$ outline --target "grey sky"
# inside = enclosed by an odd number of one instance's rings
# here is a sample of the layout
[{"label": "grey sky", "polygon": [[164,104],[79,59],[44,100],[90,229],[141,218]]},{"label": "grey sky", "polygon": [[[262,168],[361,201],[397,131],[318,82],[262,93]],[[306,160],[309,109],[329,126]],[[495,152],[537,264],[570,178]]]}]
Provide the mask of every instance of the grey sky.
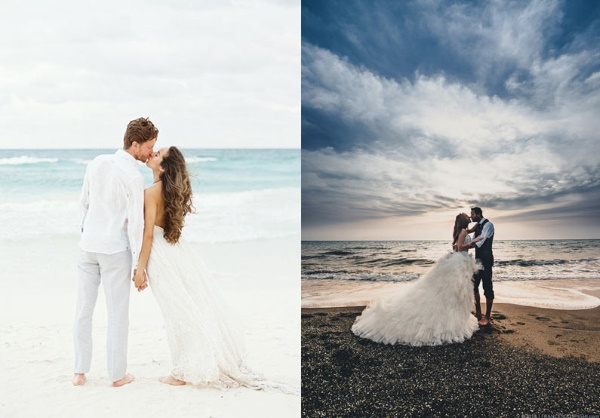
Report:
[{"label": "grey sky", "polygon": [[294,0],[206,1],[110,1],[97,2],[59,1],[3,1],[0,10],[0,148],[114,148],[120,146],[127,121],[142,116],[149,116],[160,130],[159,143],[191,148],[298,148],[300,144],[300,3]]},{"label": "grey sky", "polygon": [[406,2],[356,0],[348,2],[303,2],[302,89],[303,239],[392,239],[445,238],[456,214],[476,204],[491,218],[502,222],[502,238],[598,238],[600,234],[600,20],[597,7],[578,3],[549,0],[469,2],[437,0]]}]

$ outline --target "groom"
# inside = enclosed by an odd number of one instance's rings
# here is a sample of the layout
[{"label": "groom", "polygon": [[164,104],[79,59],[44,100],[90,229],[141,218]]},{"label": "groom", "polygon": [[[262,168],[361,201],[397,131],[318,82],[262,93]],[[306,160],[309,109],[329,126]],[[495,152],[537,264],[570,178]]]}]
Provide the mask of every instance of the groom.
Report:
[{"label": "groom", "polygon": [[92,352],[92,317],[97,298],[99,285],[103,282],[108,314],[107,346],[108,374],[113,386],[118,387],[133,382],[134,376],[126,374],[127,354],[129,300],[132,272],[137,264],[143,233],[143,220],[144,180],[139,170],[138,161],[146,162],[151,154],[159,131],[148,118],[140,118],[129,122],[124,137],[124,147],[114,154],[97,156],[87,167],[80,199],[82,214],[80,247],[82,251],[78,264],[78,288],[74,330],[75,364],[73,385],[85,384],[85,374],[90,371]]},{"label": "groom", "polygon": [[[478,320],[479,325],[489,325],[491,320],[491,313],[494,296],[492,277],[492,268],[494,261],[493,251],[492,249],[494,234],[494,225],[488,219],[484,218],[481,208],[474,206],[471,210],[471,220],[478,223],[471,229],[467,233],[475,232],[474,237],[482,236],[482,239],[471,244],[470,248],[476,247],[475,257],[481,262],[483,269],[474,274],[474,287],[476,316]],[[486,315],[482,316],[480,303],[479,286],[480,282],[483,284],[484,294],[486,298]]]}]

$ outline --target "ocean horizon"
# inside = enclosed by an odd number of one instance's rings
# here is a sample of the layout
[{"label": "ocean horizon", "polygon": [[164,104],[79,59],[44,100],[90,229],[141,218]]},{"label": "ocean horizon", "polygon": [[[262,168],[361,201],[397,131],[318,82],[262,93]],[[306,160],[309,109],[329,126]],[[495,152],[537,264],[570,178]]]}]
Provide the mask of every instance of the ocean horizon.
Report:
[{"label": "ocean horizon", "polygon": [[[402,282],[414,280],[421,276],[440,258],[451,251],[450,240],[386,240],[384,241],[301,241],[302,280],[319,279],[388,282]],[[510,281],[568,279],[600,279],[600,239],[546,239],[524,240],[498,240],[493,241],[495,261],[493,271],[495,281]],[[469,250],[470,254],[474,255],[474,250]]]},{"label": "ocean horizon", "polygon": [[[299,236],[300,226],[300,149],[205,149],[181,148],[190,171],[196,212],[187,217],[183,235],[190,241],[204,243],[237,242]],[[43,237],[49,239],[60,237],[79,237],[79,196],[87,164],[98,155],[116,153],[117,147],[109,149],[0,149],[0,192],[3,198],[0,204],[0,221],[5,227],[0,230],[0,239],[9,241]],[[139,163],[147,187],[152,184],[152,171]]]}]

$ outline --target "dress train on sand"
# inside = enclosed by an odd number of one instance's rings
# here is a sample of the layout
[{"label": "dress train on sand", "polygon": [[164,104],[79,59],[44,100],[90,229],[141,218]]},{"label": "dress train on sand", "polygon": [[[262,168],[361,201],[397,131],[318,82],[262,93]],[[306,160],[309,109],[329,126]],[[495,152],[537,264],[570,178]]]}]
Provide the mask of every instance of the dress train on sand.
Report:
[{"label": "dress train on sand", "polygon": [[471,337],[478,328],[477,319],[471,314],[474,298],[472,278],[474,273],[479,269],[474,259],[466,251],[450,253],[440,258],[428,272],[415,281],[406,285],[396,293],[383,299],[371,303],[356,320],[352,327],[352,332],[358,336],[387,344],[403,344],[415,346],[434,345],[463,342]]}]

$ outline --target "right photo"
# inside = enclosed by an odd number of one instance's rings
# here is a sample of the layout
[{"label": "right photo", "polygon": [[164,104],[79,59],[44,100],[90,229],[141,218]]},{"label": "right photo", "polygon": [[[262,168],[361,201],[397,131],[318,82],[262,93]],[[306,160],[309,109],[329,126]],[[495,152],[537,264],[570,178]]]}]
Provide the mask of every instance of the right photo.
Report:
[{"label": "right photo", "polygon": [[600,117],[600,2],[537,0],[456,1],[302,0],[302,415],[309,417],[475,416],[484,417],[599,416],[600,408]]}]

